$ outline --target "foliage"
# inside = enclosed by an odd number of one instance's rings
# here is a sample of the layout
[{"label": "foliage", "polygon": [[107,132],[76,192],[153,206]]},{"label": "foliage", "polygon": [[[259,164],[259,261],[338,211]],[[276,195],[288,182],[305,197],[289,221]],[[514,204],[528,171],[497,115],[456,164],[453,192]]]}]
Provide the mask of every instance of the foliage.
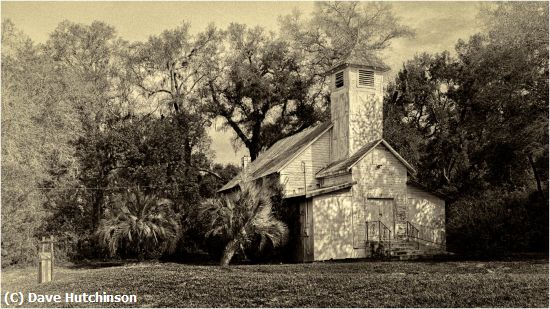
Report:
[{"label": "foliage", "polygon": [[[136,42],[130,45],[129,50],[125,58],[126,64],[129,68],[129,78],[141,97],[162,114],[167,115],[174,113],[187,113],[196,114],[202,111],[196,90],[212,65],[212,58],[217,52],[222,33],[211,25],[205,31],[195,35],[190,34],[190,24],[185,22],[177,28],[163,31],[160,35],[150,36],[146,42]],[[195,125],[194,121],[189,125]]]},{"label": "foliage", "polygon": [[205,31],[193,37],[189,32],[190,25],[184,22],[179,28],[163,31],[159,36],[151,36],[147,42],[137,42],[131,45],[125,57],[126,65],[130,73],[129,80],[135,92],[139,94],[136,100],[143,101],[149,106],[150,114],[159,114],[162,119],[168,117],[173,124],[173,138],[183,145],[182,161],[187,165],[186,172],[198,168],[193,159],[193,154],[197,152],[207,152],[210,140],[206,134],[206,129],[210,124],[210,118],[205,112],[200,100],[200,95],[198,89],[200,83],[205,77],[211,64],[212,54],[216,53],[221,34],[217,29],[211,26]]},{"label": "foliage", "polygon": [[[46,206],[51,218],[45,230],[61,239],[70,238],[70,246],[83,249],[97,227],[109,200],[113,198],[111,192],[138,185],[148,194],[159,192],[174,201],[183,227],[187,225],[187,216],[200,201],[200,181],[204,173],[210,173],[210,162],[205,154],[209,145],[209,140],[206,131],[208,120],[200,112],[189,109],[196,95],[182,82],[176,82],[174,94],[180,105],[179,111],[172,109],[172,102],[163,90],[170,89],[170,83],[153,84],[157,77],[171,73],[164,70],[163,61],[173,62],[180,53],[175,47],[188,48],[183,30],[166,31],[159,37],[152,36],[149,42],[129,44],[117,38],[113,28],[98,22],[86,25],[63,22],[56,30],[44,49],[57,61],[58,73],[66,83],[68,99],[76,108],[85,133],[73,144],[79,169],[79,181],[68,183],[53,182],[48,185],[55,187]],[[192,81],[185,74],[199,68],[194,63],[203,51],[198,49],[190,60],[191,71],[178,70],[178,78],[187,81]],[[97,53],[91,56],[81,48],[96,43]],[[154,95],[147,92],[145,86],[159,91]],[[156,45],[163,43],[164,51],[159,51]],[[155,114],[158,104],[162,105],[159,114]],[[63,187],[75,188],[64,193]],[[78,256],[84,252],[73,252],[72,256]],[[88,68],[87,63],[92,63],[92,69]],[[184,43],[175,45],[174,40]],[[90,189],[77,190],[82,186]],[[85,224],[73,224],[79,221]]]},{"label": "foliage", "polygon": [[200,216],[205,218],[207,223],[205,237],[214,236],[221,237],[225,242],[225,247],[223,255],[221,259],[221,265],[228,265],[234,255],[239,249],[243,250],[247,247],[254,241],[256,236],[260,238],[259,248],[261,249],[269,242],[274,248],[282,245],[286,242],[288,235],[288,228],[284,223],[274,217],[272,210],[271,194],[264,183],[259,185],[252,181],[247,181],[243,179],[238,191],[230,195],[225,195],[218,198],[205,201],[201,206]]},{"label": "foliage", "polygon": [[141,259],[156,254],[161,254],[165,252],[173,252],[180,236],[181,230],[180,222],[173,208],[173,203],[166,199],[160,199],[153,195],[146,195],[138,187],[123,195],[117,195],[105,215],[97,231],[97,235],[101,245],[105,247],[112,256],[118,254],[126,257],[134,255]]},{"label": "foliage", "polygon": [[[502,33],[499,27],[489,31],[488,35],[475,35],[467,42],[459,41],[456,47],[458,56],[454,59],[447,52],[433,55],[419,55],[406,63],[391,86],[385,99],[387,104],[385,130],[388,138],[401,148],[410,149],[404,153],[426,173],[420,176],[427,184],[456,198],[462,193],[484,189],[494,186],[504,186],[511,189],[529,187],[534,183],[541,194],[547,178],[548,138],[548,51],[547,40],[548,26],[547,19],[539,16],[547,14],[546,4],[530,5],[507,3],[496,9],[491,25],[499,21],[501,28],[507,20],[497,21],[503,10],[508,18],[518,18],[529,12],[540,19],[536,25],[546,27],[546,31],[534,31],[517,42],[518,37],[508,38],[513,33]],[[530,28],[525,28],[520,33],[528,33]],[[405,128],[396,129],[397,125]]]},{"label": "foliage", "polygon": [[[64,90],[53,94],[56,98],[66,100],[76,112],[76,119],[83,130],[72,144],[75,155],[75,162],[79,171],[78,177],[82,186],[92,188],[107,188],[109,173],[113,168],[111,154],[105,151],[101,142],[110,131],[113,124],[123,119],[126,113],[125,95],[127,90],[125,85],[120,80],[121,59],[120,54],[125,47],[126,43],[117,37],[114,28],[102,22],[95,21],[88,25],[75,23],[68,21],[62,21],[50,35],[49,40],[42,46],[43,52],[54,62],[54,69],[51,73],[57,76]],[[94,189],[79,196],[86,201],[86,206],[91,208],[90,216],[91,228],[97,228],[105,206],[105,191],[100,189]],[[54,182],[48,185],[58,188],[65,187],[63,183]]]},{"label": "foliage", "polygon": [[[479,250],[486,248],[486,252],[512,250],[542,250],[544,246],[532,246],[528,230],[540,235],[547,233],[548,226],[535,223],[538,217],[544,217],[546,207],[531,207],[533,195],[539,199],[533,203],[548,205],[547,192],[548,182],[548,5],[544,3],[500,3],[485,10],[486,32],[472,36],[467,42],[460,40],[456,46],[456,58],[445,52],[431,55],[422,54],[407,62],[389,87],[385,100],[384,136],[419,170],[418,179],[431,188],[447,195],[450,204],[449,237],[456,244],[455,250]],[[528,22],[522,19],[527,15],[534,16]],[[516,27],[510,30],[510,23],[515,20]]]},{"label": "foliage", "polygon": [[207,100],[208,110],[214,115],[223,118],[226,127],[231,128],[236,134],[235,144],[244,145],[248,150],[253,161],[263,149],[270,147],[278,140],[301,131],[314,124],[327,118],[329,97],[326,85],[326,71],[337,61],[351,56],[379,62],[378,53],[388,47],[392,39],[412,35],[412,30],[400,24],[388,4],[328,2],[316,4],[315,18],[304,22],[298,13],[281,18],[281,35],[272,34],[259,27],[249,28],[240,24],[232,24],[228,27],[224,41],[224,49],[220,49],[215,66],[211,70],[205,89],[209,96]]},{"label": "foliage", "polygon": [[229,164],[224,165],[216,163],[212,167],[211,171],[215,173],[217,176],[207,173],[203,174],[199,181],[199,191],[202,198],[211,198],[215,197],[216,193],[220,189],[228,182],[232,179],[237,176],[241,169],[235,165]]},{"label": "foliage", "polygon": [[212,69],[205,87],[207,93],[206,108],[214,116],[222,116],[226,126],[234,131],[238,139],[249,151],[252,160],[254,160],[261,150],[272,145],[279,139],[300,131],[317,122],[323,115],[323,98],[318,95],[308,96],[308,90],[315,82],[315,77],[304,74],[300,62],[300,54],[291,48],[290,44],[259,27],[248,29],[245,25],[232,23],[228,28],[224,41],[228,51],[219,53],[217,65]]},{"label": "foliage", "polygon": [[[459,200],[448,207],[448,218],[447,229],[448,237],[447,246],[448,250],[458,253],[468,252],[483,255],[499,255],[507,252],[548,251],[548,207],[537,198],[536,192],[531,196],[521,191],[509,192],[505,190],[487,190],[481,195],[468,196]],[[462,244],[468,244],[467,248]]]},{"label": "foliage", "polygon": [[280,17],[281,33],[292,42],[294,50],[303,50],[307,60],[304,66],[309,68],[312,74],[322,75],[337,62],[349,58],[367,60],[371,62],[380,62],[380,52],[389,47],[393,40],[402,37],[410,37],[414,35],[414,31],[400,22],[398,18],[394,15],[390,4],[381,2],[345,2],[334,1],[315,3],[315,10],[310,20],[303,20],[301,14],[297,11],[289,15]]},{"label": "foliage", "polygon": [[55,66],[49,58],[7,19],[2,25],[2,188],[2,266],[34,262],[36,238],[40,232],[40,226],[47,215],[41,205],[48,199],[43,189],[37,189],[54,181],[73,178],[75,172],[73,150],[70,144],[76,137],[80,131],[79,123],[74,120],[75,113],[68,102],[55,96],[63,89],[56,76],[51,73]]}]

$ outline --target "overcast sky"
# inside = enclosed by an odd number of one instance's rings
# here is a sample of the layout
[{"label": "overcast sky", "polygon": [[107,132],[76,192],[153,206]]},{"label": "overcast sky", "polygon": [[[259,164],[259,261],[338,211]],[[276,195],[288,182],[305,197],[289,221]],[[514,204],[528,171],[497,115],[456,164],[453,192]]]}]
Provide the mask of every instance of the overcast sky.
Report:
[{"label": "overcast sky", "polygon": [[[201,31],[210,23],[214,23],[219,27],[225,27],[231,22],[245,23],[251,26],[259,25],[274,31],[278,29],[277,17],[291,13],[295,7],[307,15],[313,12],[313,2],[302,1],[298,2],[11,2],[1,1],[1,19],[10,18],[16,26],[37,42],[45,42],[58,23],[65,19],[81,23],[90,23],[95,20],[103,21],[115,27],[119,35],[128,41],[142,41],[165,30],[176,27],[184,20],[191,23],[193,31]],[[458,39],[466,39],[471,35],[479,31],[479,24],[476,19],[480,4],[476,2],[392,2],[394,11],[402,23],[416,29],[416,37],[411,39],[399,39],[394,41],[390,49],[385,52],[386,63],[392,68],[392,72],[397,72],[403,62],[422,52],[440,52],[444,50],[452,51]],[[212,148],[216,155],[215,161],[223,163],[238,163],[240,157],[246,153],[245,149],[235,151],[230,144],[232,131],[219,132],[211,128],[209,132],[212,139]]]}]

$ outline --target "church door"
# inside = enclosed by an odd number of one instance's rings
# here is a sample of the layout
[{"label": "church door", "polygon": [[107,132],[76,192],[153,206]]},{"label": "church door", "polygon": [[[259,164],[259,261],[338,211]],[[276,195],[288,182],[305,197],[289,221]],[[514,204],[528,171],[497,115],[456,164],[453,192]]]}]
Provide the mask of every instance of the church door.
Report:
[{"label": "church door", "polygon": [[389,198],[374,198],[368,199],[367,210],[366,208],[367,217],[371,219],[368,221],[380,221],[391,231],[391,235],[393,239],[395,228],[395,223],[394,200]]}]

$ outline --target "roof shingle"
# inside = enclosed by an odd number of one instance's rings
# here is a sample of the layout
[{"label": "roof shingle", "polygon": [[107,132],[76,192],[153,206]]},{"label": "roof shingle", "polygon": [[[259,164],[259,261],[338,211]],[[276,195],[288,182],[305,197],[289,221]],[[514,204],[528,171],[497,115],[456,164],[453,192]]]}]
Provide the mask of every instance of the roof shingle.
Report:
[{"label": "roof shingle", "polygon": [[[278,141],[267,150],[259,155],[255,160],[251,162],[247,168],[247,171],[251,180],[257,179],[277,172],[298,153],[315,140],[325,132],[332,127],[332,123],[329,121],[322,124],[308,128],[298,133],[285,138]],[[239,174],[220,189],[219,192],[231,189],[240,183],[241,174]]]},{"label": "roof shingle", "polygon": [[350,168],[354,165],[373,149],[380,144],[382,144],[391,152],[411,171],[415,173],[414,168],[399,155],[384,139],[379,139],[366,144],[359,149],[353,154],[349,157],[344,159],[333,162],[323,169],[319,171],[315,176],[319,178],[343,173],[348,172]]}]

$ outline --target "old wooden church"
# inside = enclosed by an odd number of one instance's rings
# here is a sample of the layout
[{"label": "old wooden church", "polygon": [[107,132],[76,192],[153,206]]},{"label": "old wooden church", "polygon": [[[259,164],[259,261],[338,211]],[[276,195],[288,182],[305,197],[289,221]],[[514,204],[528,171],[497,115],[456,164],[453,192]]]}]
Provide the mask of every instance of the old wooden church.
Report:
[{"label": "old wooden church", "polygon": [[[376,254],[381,254],[403,258],[420,256],[431,252],[444,250],[445,238],[445,201],[441,196],[430,192],[414,181],[415,169],[400,156],[383,137],[383,73],[389,69],[382,66],[353,61],[344,61],[330,70],[331,84],[331,121],[307,129],[299,133],[280,140],[250,163],[245,169],[251,178],[276,177],[284,187],[284,194],[288,207],[295,207],[297,211],[296,226],[291,227],[295,260],[302,262],[335,259],[361,258]],[[238,176],[223,187],[220,191],[230,190],[238,185],[240,177]]]}]

